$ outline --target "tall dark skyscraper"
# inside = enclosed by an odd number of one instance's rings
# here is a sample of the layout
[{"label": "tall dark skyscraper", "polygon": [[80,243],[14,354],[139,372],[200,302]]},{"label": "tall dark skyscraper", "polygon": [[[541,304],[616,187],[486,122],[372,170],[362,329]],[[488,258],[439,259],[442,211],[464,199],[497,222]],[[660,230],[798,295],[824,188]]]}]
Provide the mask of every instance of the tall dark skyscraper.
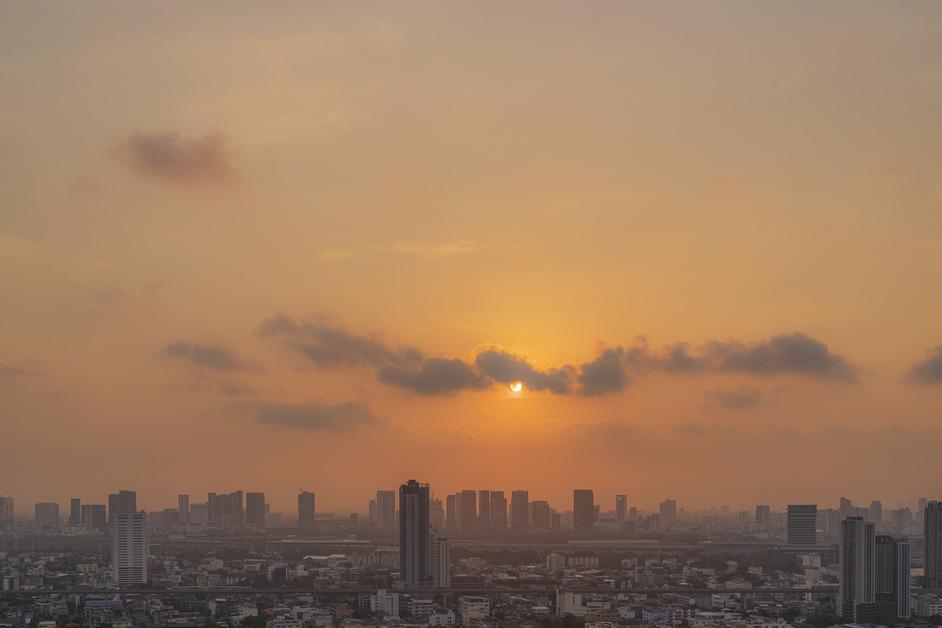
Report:
[{"label": "tall dark skyscraper", "polygon": [[926,587],[931,588],[942,588],[942,501],[928,501],[924,509],[924,536],[925,558],[925,571]]},{"label": "tall dark skyscraper", "polygon": [[189,494],[178,494],[178,510],[179,522],[185,525],[189,523],[189,517],[190,511],[189,498]]},{"label": "tall dark skyscraper", "polygon": [[628,504],[627,495],[620,494],[615,496],[615,516],[616,522],[619,526],[623,526],[627,523],[628,509]]},{"label": "tall dark skyscraper", "polygon": [[391,490],[378,490],[376,494],[376,527],[383,529],[395,529],[396,519],[396,492]]},{"label": "tall dark skyscraper", "polygon": [[430,557],[429,486],[410,479],[406,484],[401,485],[399,491],[400,514],[399,518],[400,538],[400,571],[404,587],[411,588],[430,585]]},{"label": "tall dark skyscraper", "polygon": [[81,508],[82,512],[81,518],[83,526],[104,532],[108,529],[107,514],[107,510],[105,504],[83,504]]},{"label": "tall dark skyscraper", "polygon": [[575,530],[586,532],[593,530],[595,515],[594,494],[591,489],[575,489],[573,492],[573,526]]},{"label": "tall dark skyscraper", "polygon": [[525,531],[529,529],[529,502],[528,491],[522,490],[517,490],[512,492],[511,499],[511,527],[513,531]]},{"label": "tall dark skyscraper", "polygon": [[263,529],[266,525],[266,503],[264,493],[260,492],[251,492],[246,494],[246,523],[258,529]]},{"label": "tall dark skyscraper", "polygon": [[507,528],[508,524],[508,515],[507,502],[503,491],[490,491],[490,512],[491,528],[499,530],[503,530]]},{"label": "tall dark skyscraper", "polygon": [[457,496],[454,494],[450,494],[446,496],[446,528],[450,530],[457,530]]},{"label": "tall dark skyscraper", "polygon": [[838,611],[845,621],[857,621],[858,613],[862,608],[875,602],[875,527],[873,523],[867,522],[860,517],[848,517],[842,522],[839,555],[839,584]]},{"label": "tall dark skyscraper", "polygon": [[769,505],[757,505],[755,511],[755,522],[760,530],[768,530],[770,525],[771,515],[771,509]]},{"label": "tall dark skyscraper", "polygon": [[490,528],[490,490],[478,490],[478,503],[477,510],[478,526],[481,530]]},{"label": "tall dark skyscraper", "polygon": [[531,528],[538,530],[549,530],[551,527],[551,509],[549,503],[544,500],[535,500],[530,503],[531,517],[530,515]]},{"label": "tall dark skyscraper", "polygon": [[81,498],[70,498],[70,506],[69,525],[74,526],[78,526],[82,524],[81,513]]},{"label": "tall dark skyscraper", "polygon": [[232,528],[241,526],[244,522],[244,493],[240,490],[225,494],[209,493],[207,498],[209,522],[211,526]]},{"label": "tall dark skyscraper", "polygon": [[297,523],[298,527],[306,528],[310,528],[314,527],[315,515],[315,493],[301,490],[298,496],[298,518]]},{"label": "tall dark skyscraper", "polygon": [[662,527],[668,528],[675,522],[677,513],[677,502],[673,499],[666,499],[659,505],[659,522]]},{"label": "tall dark skyscraper", "polygon": [[817,519],[817,506],[812,504],[798,505],[787,505],[787,543],[790,545],[814,545],[816,541]]},{"label": "tall dark skyscraper", "polygon": [[456,494],[456,503],[457,525],[458,530],[466,531],[474,529],[477,521],[477,500],[476,491],[472,490],[464,490]]},{"label": "tall dark skyscraper", "polygon": [[879,623],[893,624],[897,618],[910,618],[911,570],[911,559],[909,542],[903,538],[898,540],[886,535],[877,535],[875,539],[874,570],[876,608]]},{"label": "tall dark skyscraper", "polygon": [[108,496],[108,520],[110,524],[113,520],[115,514],[129,513],[133,513],[137,512],[136,492],[127,490],[120,490],[116,493]]}]

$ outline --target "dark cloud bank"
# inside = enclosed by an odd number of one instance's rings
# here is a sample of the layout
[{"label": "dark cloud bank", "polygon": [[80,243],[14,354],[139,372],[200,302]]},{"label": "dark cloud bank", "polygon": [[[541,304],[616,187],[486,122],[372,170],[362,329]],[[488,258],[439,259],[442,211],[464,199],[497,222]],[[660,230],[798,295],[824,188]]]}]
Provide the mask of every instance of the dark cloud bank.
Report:
[{"label": "dark cloud bank", "polygon": [[219,133],[209,133],[199,137],[185,137],[176,132],[167,131],[132,134],[116,145],[115,154],[138,174],[157,180],[173,183],[194,184],[223,184],[236,181],[238,176],[232,161],[232,154],[225,136]]},{"label": "dark cloud bank", "polygon": [[[324,320],[296,320],[283,313],[260,323],[258,334],[263,337],[278,338],[313,364],[322,368],[366,368],[374,371],[379,381],[421,395],[442,395],[520,381],[530,390],[565,395],[601,396],[619,392],[627,388],[633,378],[651,372],[675,374],[736,373],[758,377],[799,375],[834,381],[855,382],[859,370],[843,357],[834,353],[822,342],[802,333],[782,334],[761,342],[747,343],[736,340],[712,341],[696,349],[681,343],[653,350],[645,342],[602,349],[593,361],[541,370],[524,357],[494,346],[480,348],[472,360],[427,355],[412,346],[391,347],[380,337],[353,334]],[[740,391],[733,394],[716,394],[715,401],[731,406],[746,406],[753,402],[749,394]]]}]

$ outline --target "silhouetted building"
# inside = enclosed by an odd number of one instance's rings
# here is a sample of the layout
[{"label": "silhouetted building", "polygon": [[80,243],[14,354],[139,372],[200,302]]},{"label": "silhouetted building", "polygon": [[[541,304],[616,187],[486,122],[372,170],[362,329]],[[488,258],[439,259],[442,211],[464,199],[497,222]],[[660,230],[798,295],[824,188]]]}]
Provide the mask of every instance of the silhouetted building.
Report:
[{"label": "silhouetted building", "polygon": [[507,501],[504,495],[503,491],[490,491],[490,518],[491,528],[498,530],[506,530],[508,523]]},{"label": "silhouetted building", "polygon": [[839,585],[838,610],[845,621],[854,622],[858,621],[858,611],[875,602],[875,525],[858,517],[847,517],[842,523],[839,554]]},{"label": "silhouetted building", "polygon": [[258,529],[263,529],[266,525],[266,503],[264,493],[260,492],[251,492],[246,494],[246,523]]},{"label": "silhouetted building", "polygon": [[616,522],[619,526],[623,526],[627,523],[628,505],[627,495],[621,494],[615,496],[615,516]]},{"label": "silhouetted building", "polygon": [[898,540],[886,535],[876,535],[875,540],[874,565],[875,579],[874,589],[879,623],[892,624],[899,618],[908,618],[910,614],[911,565],[910,546],[907,540]]},{"label": "silhouetted building", "polygon": [[0,497],[0,528],[5,528],[12,527],[14,520],[14,506],[15,502],[13,497]]},{"label": "silhouetted building", "polygon": [[229,493],[209,493],[207,501],[208,507],[209,525],[219,527],[240,527],[244,522],[244,493],[240,490]]},{"label": "silhouetted building", "polygon": [[755,512],[755,522],[761,530],[768,530],[770,526],[771,514],[771,509],[769,505],[757,505]]},{"label": "silhouetted building", "polygon": [[396,495],[395,491],[389,490],[378,490],[376,494],[376,527],[383,529],[395,529],[396,525]]},{"label": "silhouetted building", "polygon": [[47,502],[35,504],[35,522],[38,527],[44,529],[51,529],[59,526],[59,505],[56,503]]},{"label": "silhouetted building", "polygon": [[937,589],[942,588],[942,501],[927,501],[923,510],[924,520],[923,524],[924,532],[924,571],[927,588]]},{"label": "silhouetted building", "polygon": [[573,528],[578,531],[591,531],[594,526],[595,515],[594,494],[591,489],[575,489],[573,492]]},{"label": "silhouetted building", "polygon": [[444,507],[440,499],[432,498],[430,500],[430,525],[434,528],[441,530],[444,529],[445,523],[445,514]]},{"label": "silhouetted building", "polygon": [[119,587],[147,583],[147,563],[148,553],[145,513],[118,513],[114,514],[112,518],[112,562],[115,582]]},{"label": "silhouetted building", "polygon": [[513,531],[518,532],[529,530],[529,502],[528,491],[524,490],[517,490],[512,492],[511,499],[510,513],[511,517],[511,527]]},{"label": "silhouetted building", "polygon": [[677,504],[675,499],[666,499],[659,505],[659,525],[663,528],[668,528],[675,522],[677,513]]},{"label": "silhouetted building", "polygon": [[189,494],[178,494],[178,504],[179,522],[185,525],[189,523],[189,515],[190,511],[189,502]]},{"label": "silhouetted building", "polygon": [[477,521],[477,498],[475,490],[464,490],[456,494],[456,505],[457,529],[463,531],[468,531],[474,529]]},{"label": "silhouetted building", "polygon": [[481,530],[490,528],[490,490],[478,490],[478,499],[477,512],[478,526]]},{"label": "silhouetted building", "polygon": [[307,528],[312,528],[315,524],[315,493],[301,490],[298,496],[298,516],[297,523],[298,527]]},{"label": "silhouetted building", "polygon": [[454,493],[446,496],[446,528],[450,530],[457,530],[457,497]]},{"label": "silhouetted building", "polygon": [[817,505],[787,505],[787,543],[790,545],[814,545],[816,541],[817,511]]},{"label": "silhouetted building", "polygon": [[450,565],[450,558],[449,543],[447,538],[441,531],[437,530],[432,533],[430,557],[430,569],[433,586],[436,588],[447,588],[451,586]]},{"label": "silhouetted building", "polygon": [[81,525],[81,498],[70,498],[70,509],[69,520],[68,522],[70,526],[77,526]]},{"label": "silhouetted building", "polygon": [[430,557],[429,488],[428,484],[420,484],[414,480],[410,480],[405,484],[400,486],[399,494],[400,514],[399,518],[400,534],[400,571],[403,584],[407,589],[430,585]]},{"label": "silhouetted building", "polygon": [[104,504],[83,504],[81,508],[82,513],[81,518],[83,526],[104,532],[108,529],[108,525],[106,507]]},{"label": "silhouetted building", "polygon": [[113,522],[114,515],[122,513],[133,513],[137,512],[136,492],[127,490],[119,490],[117,493],[108,495],[108,519],[109,523]]},{"label": "silhouetted building", "polygon": [[543,500],[537,500],[530,503],[531,514],[530,518],[531,528],[538,530],[549,530],[551,527],[551,509],[548,502]]}]

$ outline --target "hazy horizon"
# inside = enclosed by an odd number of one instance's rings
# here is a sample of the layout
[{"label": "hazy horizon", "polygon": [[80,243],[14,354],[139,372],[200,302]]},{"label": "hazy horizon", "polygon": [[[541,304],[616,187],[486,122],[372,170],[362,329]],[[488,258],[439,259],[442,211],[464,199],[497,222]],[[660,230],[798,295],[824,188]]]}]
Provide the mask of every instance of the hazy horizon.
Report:
[{"label": "hazy horizon", "polygon": [[81,497],[97,504],[119,486],[137,491],[142,504],[171,507],[178,492],[265,491],[274,510],[290,511],[298,487],[316,492],[319,509],[363,512],[369,495],[412,478],[431,483],[438,497],[464,488],[523,489],[562,508],[575,488],[593,488],[604,509],[617,492],[650,509],[667,496],[692,509],[725,504],[737,510],[761,503],[907,502],[939,497],[942,431],[942,124],[942,3],[864,1],[763,3],[733,0],[717,3],[642,2],[470,4],[393,4],[10,2],[0,5],[3,116],[0,125],[0,492],[24,504]]}]

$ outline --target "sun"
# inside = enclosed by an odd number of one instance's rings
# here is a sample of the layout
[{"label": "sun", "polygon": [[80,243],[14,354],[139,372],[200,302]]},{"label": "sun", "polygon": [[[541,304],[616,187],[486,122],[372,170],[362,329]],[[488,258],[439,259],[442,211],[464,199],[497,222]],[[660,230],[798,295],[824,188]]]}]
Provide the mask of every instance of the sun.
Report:
[{"label": "sun", "polygon": [[518,393],[522,392],[523,388],[523,384],[519,381],[515,381],[510,384],[509,388],[512,393]]}]

